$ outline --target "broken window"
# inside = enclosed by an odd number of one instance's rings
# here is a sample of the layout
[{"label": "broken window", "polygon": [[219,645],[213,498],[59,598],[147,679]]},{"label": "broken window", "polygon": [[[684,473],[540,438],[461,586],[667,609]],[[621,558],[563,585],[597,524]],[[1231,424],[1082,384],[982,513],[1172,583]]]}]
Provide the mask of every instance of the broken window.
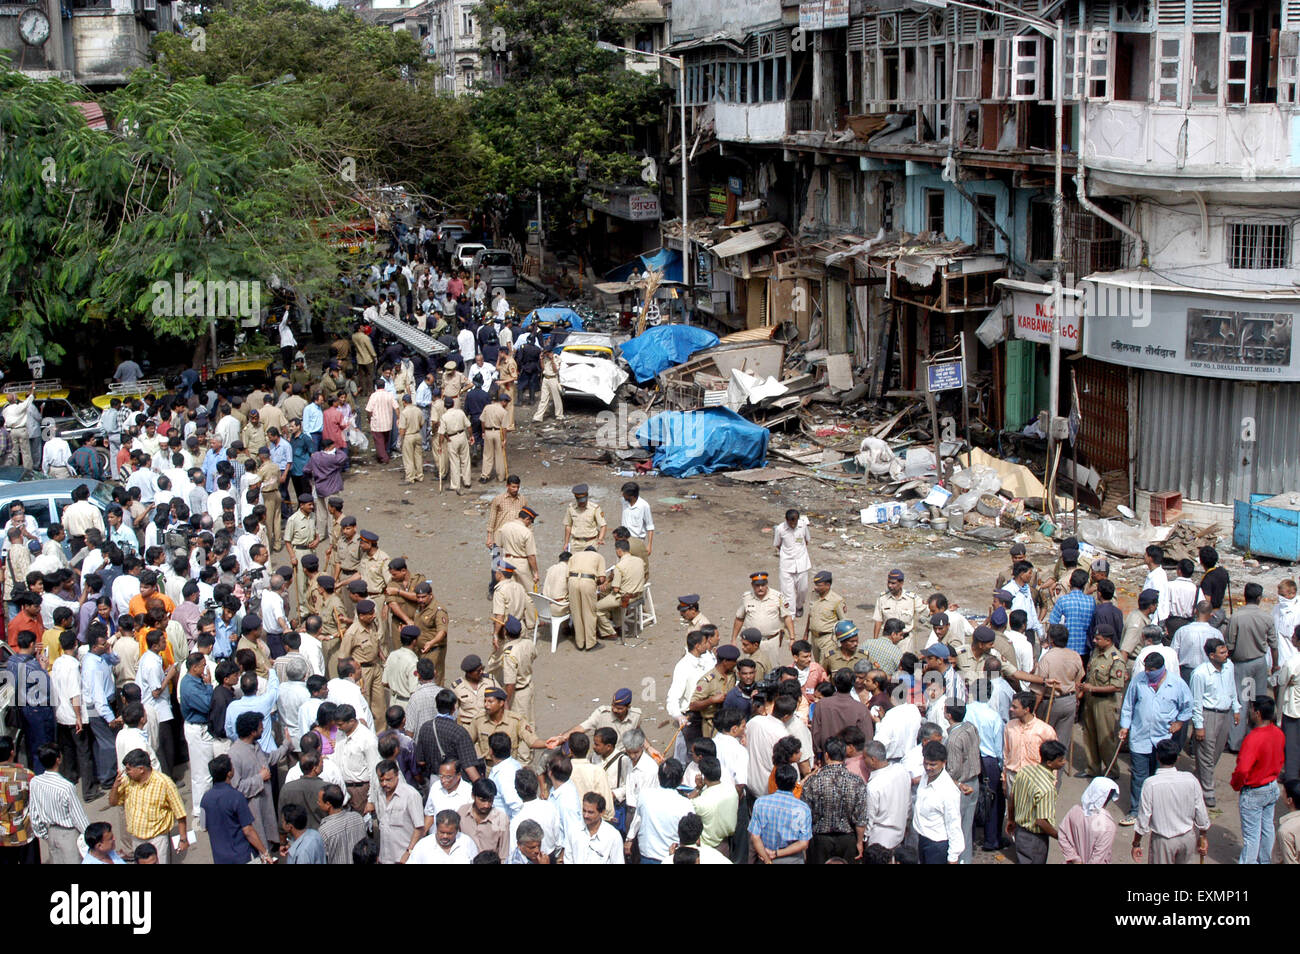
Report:
[{"label": "broken window", "polygon": [[1051,261],[1054,256],[1054,227],[1052,198],[1033,199],[1030,204],[1029,224],[1030,230],[1028,246],[1029,260],[1034,261]]},{"label": "broken window", "polygon": [[1181,35],[1160,34],[1157,38],[1158,58],[1155,101],[1175,105],[1182,105],[1182,60],[1183,39]]},{"label": "broken window", "polygon": [[1300,33],[1292,31],[1284,31],[1279,34],[1278,51],[1278,71],[1277,78],[1278,102],[1296,105],[1300,100],[1300,49]]},{"label": "broken window", "polygon": [[1251,37],[1250,33],[1230,33],[1226,35],[1227,41],[1226,70],[1224,81],[1226,96],[1226,102],[1230,105],[1243,105],[1249,102]]},{"label": "broken window", "polygon": [[978,213],[975,226],[975,245],[980,251],[995,251],[996,233],[993,223],[996,212],[996,197],[992,195],[980,195],[975,196]]},{"label": "broken window", "polygon": [[1037,36],[1016,36],[1011,38],[1012,44],[1011,81],[1012,85],[1010,99],[1015,100],[1036,101],[1042,98],[1040,94],[1043,76],[1041,52],[1041,38]]},{"label": "broken window", "polygon": [[1204,102],[1217,103],[1220,89],[1220,55],[1221,35],[1217,33],[1194,33],[1193,39],[1191,85],[1191,98],[1193,102]]},{"label": "broken window", "polygon": [[943,190],[932,190],[926,190],[925,196],[926,202],[926,230],[937,235],[944,235],[945,194]]},{"label": "broken window", "polygon": [[979,98],[976,49],[976,41],[963,41],[955,45],[955,75],[954,98],[959,101],[971,101]]}]

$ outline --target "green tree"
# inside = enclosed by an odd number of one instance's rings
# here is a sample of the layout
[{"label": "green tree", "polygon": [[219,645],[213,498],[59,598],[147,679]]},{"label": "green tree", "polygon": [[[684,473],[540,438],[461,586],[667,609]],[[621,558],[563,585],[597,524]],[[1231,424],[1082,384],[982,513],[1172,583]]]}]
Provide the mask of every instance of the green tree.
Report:
[{"label": "green tree", "polygon": [[300,121],[325,128],[332,138],[345,143],[346,154],[356,161],[358,184],[407,182],[425,194],[458,209],[473,209],[483,197],[485,155],[471,122],[467,103],[436,93],[434,67],[426,64],[413,34],[369,25],[344,8],[322,9],[305,0],[236,0],[227,8],[204,11],[190,35],[158,34],[153,43],[161,68],[174,79],[204,77],[209,83],[242,82],[249,84],[285,83],[309,91],[300,98]]},{"label": "green tree", "polygon": [[484,56],[504,58],[504,83],[481,89],[474,103],[474,116],[481,135],[493,152],[488,175],[496,191],[517,196],[541,188],[552,216],[563,223],[580,202],[584,186],[576,169],[583,162],[590,180],[618,183],[631,179],[639,168],[639,157],[633,154],[638,129],[657,118],[661,92],[655,79],[623,68],[619,55],[596,48],[595,38],[611,34],[611,15],[623,5],[617,0],[492,0],[477,7],[485,41]]}]

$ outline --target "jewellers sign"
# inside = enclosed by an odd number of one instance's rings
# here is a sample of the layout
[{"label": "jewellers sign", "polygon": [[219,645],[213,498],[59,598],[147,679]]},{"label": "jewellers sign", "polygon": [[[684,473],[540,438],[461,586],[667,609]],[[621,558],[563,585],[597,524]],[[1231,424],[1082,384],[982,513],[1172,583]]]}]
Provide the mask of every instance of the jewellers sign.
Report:
[{"label": "jewellers sign", "polygon": [[[1260,381],[1300,381],[1300,364],[1293,338],[1300,309],[1300,300],[1268,300],[1110,286],[1096,283],[1098,294],[1085,302],[1087,318],[1082,352],[1101,361],[1144,369],[1218,378]],[[1107,293],[1117,291],[1145,297],[1142,308],[1107,308]]]}]

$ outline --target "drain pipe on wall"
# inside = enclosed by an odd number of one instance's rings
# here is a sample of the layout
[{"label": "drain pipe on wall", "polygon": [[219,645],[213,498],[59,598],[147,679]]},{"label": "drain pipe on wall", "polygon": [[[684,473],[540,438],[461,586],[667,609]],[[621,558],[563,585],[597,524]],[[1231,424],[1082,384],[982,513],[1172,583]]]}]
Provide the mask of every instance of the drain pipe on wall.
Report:
[{"label": "drain pipe on wall", "polygon": [[1136,243],[1140,268],[1150,268],[1147,245],[1138,231],[1096,205],[1088,197],[1086,185],[1086,164],[1085,160],[1087,136],[1088,90],[1088,79],[1084,76],[1079,91],[1079,148],[1076,157],[1076,170],[1075,182],[1077,199],[1082,208],[1111,225]]}]

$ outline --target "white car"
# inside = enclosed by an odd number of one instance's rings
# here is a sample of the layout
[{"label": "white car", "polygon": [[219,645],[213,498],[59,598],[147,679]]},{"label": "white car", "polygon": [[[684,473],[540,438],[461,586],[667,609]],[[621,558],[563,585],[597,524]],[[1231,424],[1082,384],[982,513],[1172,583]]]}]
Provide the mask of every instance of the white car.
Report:
[{"label": "white car", "polygon": [[486,246],[480,243],[459,243],[456,248],[454,257],[461,267],[468,270],[473,268],[475,256],[481,251],[485,250]]},{"label": "white car", "polygon": [[559,382],[565,397],[584,396],[595,397],[607,405],[612,405],[617,389],[628,380],[629,374],[618,363],[618,348],[611,335],[585,332],[570,332],[558,347],[559,371]]}]

